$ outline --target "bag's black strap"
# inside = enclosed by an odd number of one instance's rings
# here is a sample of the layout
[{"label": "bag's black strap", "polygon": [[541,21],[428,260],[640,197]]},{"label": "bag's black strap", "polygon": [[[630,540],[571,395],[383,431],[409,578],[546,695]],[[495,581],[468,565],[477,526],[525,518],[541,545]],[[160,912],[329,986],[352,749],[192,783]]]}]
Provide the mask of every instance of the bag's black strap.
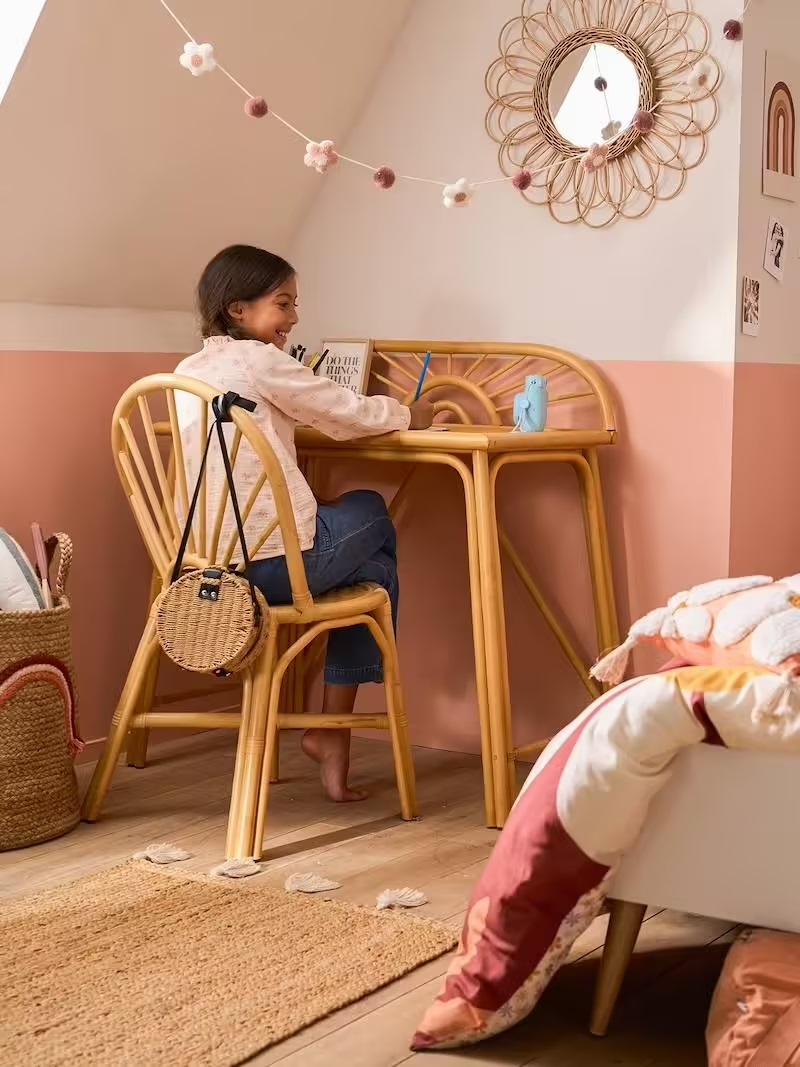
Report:
[{"label": "bag's black strap", "polygon": [[[229,489],[230,498],[243,558],[244,574],[248,583],[257,619],[260,618],[260,609],[254,587],[250,575],[250,562],[243,525],[234,483],[233,471],[226,445],[223,427],[223,422],[231,422],[229,411],[231,404],[225,404],[232,395],[238,403],[242,401],[238,395],[228,393],[225,398],[215,398],[211,405],[217,417],[215,421],[222,457]],[[248,401],[253,404],[252,410],[255,410],[255,403]]]},{"label": "bag's black strap", "polygon": [[244,559],[245,572],[256,612],[260,615],[260,609],[254,588],[249,576],[249,556],[247,552],[246,541],[234,484],[233,473],[228,453],[222,423],[231,422],[230,409],[235,406],[252,413],[256,408],[256,402],[244,398],[233,392],[227,392],[224,397],[215,397],[212,403],[212,410],[215,417],[209,431],[189,509],[170,582],[175,582],[180,575],[183,561],[191,532],[212,439],[216,430],[218,435],[230,498]]}]

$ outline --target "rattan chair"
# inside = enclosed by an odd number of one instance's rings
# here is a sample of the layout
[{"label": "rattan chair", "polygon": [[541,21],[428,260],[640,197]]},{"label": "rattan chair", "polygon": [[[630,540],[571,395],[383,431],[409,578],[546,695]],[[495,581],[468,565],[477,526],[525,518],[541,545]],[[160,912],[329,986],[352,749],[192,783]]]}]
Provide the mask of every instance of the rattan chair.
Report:
[{"label": "rattan chair", "polygon": [[[271,771],[276,765],[279,729],[377,729],[390,731],[402,818],[409,821],[417,816],[414,774],[388,596],[384,589],[367,583],[315,598],[309,592],[292,508],[283,473],[272,447],[247,413],[236,407],[231,412],[234,429],[229,448],[234,473],[243,438],[264,466],[247,499],[239,501],[245,525],[260,492],[268,485],[275,503],[276,518],[248,550],[253,556],[277,528],[281,531],[292,590],[292,604],[269,606],[267,639],[254,665],[242,674],[241,711],[161,711],[151,709],[160,648],[156,633],[154,604],[151,608],[112,721],[106,746],[94,772],[81,810],[84,821],[95,822],[130,730],[141,740],[150,728],[235,728],[239,731],[226,843],[226,858],[258,857],[262,853]],[[112,425],[112,449],[119,476],[155,570],[154,595],[169,582],[181,535],[181,514],[186,514],[190,494],[179,427],[176,394],[196,396],[203,426],[211,426],[211,402],[220,391],[190,378],[161,374],[144,378],[130,387],[118,403]],[[387,714],[338,716],[303,713],[281,711],[281,690],[287,671],[301,652],[325,631],[360,624],[368,625],[383,655]],[[186,566],[229,566],[238,547],[235,534],[222,543],[223,518],[228,501],[226,490],[214,515],[208,515],[206,484],[202,486]],[[168,435],[153,413],[168,413]]]}]

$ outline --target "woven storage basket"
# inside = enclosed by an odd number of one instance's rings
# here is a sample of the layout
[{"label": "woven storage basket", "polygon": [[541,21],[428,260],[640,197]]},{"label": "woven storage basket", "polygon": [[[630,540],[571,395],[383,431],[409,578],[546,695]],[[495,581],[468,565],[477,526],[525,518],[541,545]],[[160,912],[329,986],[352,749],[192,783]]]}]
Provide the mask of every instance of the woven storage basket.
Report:
[{"label": "woven storage basket", "polygon": [[72,544],[66,535],[58,534],[60,561],[54,591],[54,609],[34,612],[0,613],[0,850],[20,848],[55,838],[75,828],[81,816],[73,758],[84,747],[77,734],[70,627],[71,608],[63,591],[72,556]]}]

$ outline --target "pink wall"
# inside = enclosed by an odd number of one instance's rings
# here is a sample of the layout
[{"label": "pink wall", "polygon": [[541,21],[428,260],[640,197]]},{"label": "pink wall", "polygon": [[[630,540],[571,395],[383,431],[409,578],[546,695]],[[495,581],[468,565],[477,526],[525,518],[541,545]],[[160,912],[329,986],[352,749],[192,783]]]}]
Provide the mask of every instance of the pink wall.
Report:
[{"label": "pink wall", "polygon": [[[727,573],[728,557],[733,368],[729,365],[622,361],[602,364],[616,395],[620,419],[620,442],[603,453],[603,469],[618,600],[623,626],[685,585]],[[398,529],[402,584],[399,651],[413,740],[424,745],[477,752],[478,742],[461,484],[448,472],[422,470]],[[500,490],[500,516],[527,565],[589,661],[597,654],[579,497],[570,471],[529,472],[518,469],[507,471]],[[505,587],[516,741],[522,744],[554,732],[587,703],[585,692],[509,567]],[[347,483],[369,484],[386,473],[363,466],[360,479],[348,470]],[[365,690],[361,710],[379,705],[380,694]],[[707,412],[720,411],[720,417],[710,423]],[[641,668],[655,662],[642,653]]]},{"label": "pink wall", "polygon": [[[798,234],[800,230],[800,204],[762,195],[762,159],[766,55],[773,50],[780,55],[797,54],[786,46],[800,35],[800,5],[793,3],[752,4],[748,10],[744,40],[738,250],[738,273],[761,280],[760,328],[758,337],[737,335],[733,439],[730,564],[732,573],[760,572],[778,577],[800,571],[800,503],[794,488],[794,463],[800,451],[800,428],[796,414],[800,397],[800,332],[797,325],[800,302],[800,262],[798,258]],[[780,284],[762,269],[769,216],[779,217],[789,231],[784,283]],[[797,107],[800,83],[794,86]],[[796,151],[796,161],[800,166],[800,151]]]},{"label": "pink wall", "polygon": [[730,562],[731,574],[763,573],[779,577],[800,572],[800,504],[795,486],[797,458],[800,454],[800,422],[797,417],[800,394],[800,364],[738,363],[735,375],[733,459]]},{"label": "pink wall", "polygon": [[[26,545],[30,520],[35,518],[47,529],[65,529],[75,540],[76,559],[70,584],[83,733],[88,740],[103,738],[143,621],[149,578],[147,560],[117,480],[109,449],[109,421],[117,399],[132,380],[159,370],[172,369],[180,356],[132,353],[25,352],[0,354],[4,397],[25,396],[28,402],[8,405],[2,433],[4,525]],[[719,364],[622,362],[604,364],[620,411],[620,442],[603,456],[609,522],[623,622],[653,606],[669,589],[725,571],[728,538],[726,465],[730,456],[730,426],[725,416],[709,427],[708,410],[731,411],[731,369]],[[416,743],[462,750],[478,749],[462,496],[456,478],[445,472],[423,470],[400,526],[402,594],[400,652],[412,731]],[[509,531],[542,588],[559,609],[588,658],[595,654],[595,644],[579,503],[572,476],[566,471],[528,473],[512,470],[501,485],[501,513]],[[550,732],[585,704],[585,694],[512,573],[506,579],[512,686],[519,744]],[[346,471],[347,483],[392,487],[384,471],[365,467]],[[165,687],[187,688],[187,677],[165,676]],[[379,690],[364,692],[362,708],[381,702]],[[676,410],[685,418],[679,429]]]},{"label": "pink wall", "polygon": [[110,429],[113,407],[128,385],[146,374],[173,369],[181,356],[134,352],[0,352],[0,377],[3,399],[3,418],[0,424],[0,451],[2,498],[2,525],[28,549],[30,521],[39,521],[45,531],[65,530],[74,540],[75,558],[68,591],[74,610],[74,640],[82,733],[87,742],[104,737],[144,619],[149,588],[149,564],[118,481],[110,450]]}]

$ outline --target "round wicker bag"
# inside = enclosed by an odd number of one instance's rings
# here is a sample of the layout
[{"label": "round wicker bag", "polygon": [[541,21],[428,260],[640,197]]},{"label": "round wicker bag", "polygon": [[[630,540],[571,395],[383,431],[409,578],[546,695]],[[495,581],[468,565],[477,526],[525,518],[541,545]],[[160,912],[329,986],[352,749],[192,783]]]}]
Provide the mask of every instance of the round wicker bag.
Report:
[{"label": "round wicker bag", "polygon": [[76,827],[81,815],[73,759],[84,746],[77,733],[74,676],[70,630],[71,608],[63,592],[72,556],[72,545],[67,535],[57,534],[60,556],[52,609],[32,612],[0,612],[0,850],[21,848],[58,837]]},{"label": "round wicker bag", "polygon": [[[268,609],[266,600],[247,575],[250,563],[231,462],[222,425],[231,421],[230,408],[239,407],[247,411],[255,411],[256,403],[230,392],[213,400],[212,407],[215,418],[210,428],[196,484],[186,518],[169,585],[162,591],[156,606],[156,627],[158,639],[165,654],[183,669],[223,676],[246,669],[261,650],[268,628]],[[212,439],[217,436],[243,561],[244,574],[236,573],[235,569],[213,566],[184,569],[183,562],[205,473],[205,467]]]},{"label": "round wicker bag", "polygon": [[167,587],[159,598],[156,611],[156,624],[159,641],[166,655],[182,668],[190,671],[225,675],[246,669],[261,649],[266,635],[268,612],[266,601],[260,591],[251,586],[243,576],[216,568],[203,570],[195,569],[184,573]]}]

